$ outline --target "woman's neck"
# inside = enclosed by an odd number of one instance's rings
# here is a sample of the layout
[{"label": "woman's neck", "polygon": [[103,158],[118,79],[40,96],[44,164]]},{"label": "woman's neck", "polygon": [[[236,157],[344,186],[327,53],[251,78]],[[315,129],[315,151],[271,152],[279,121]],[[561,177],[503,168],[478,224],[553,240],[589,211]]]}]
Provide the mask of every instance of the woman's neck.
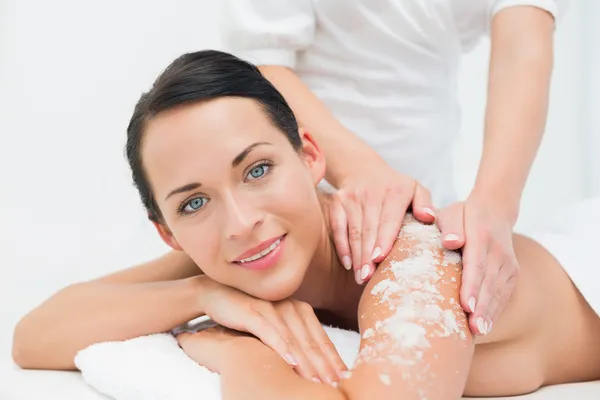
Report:
[{"label": "woman's neck", "polygon": [[352,269],[348,271],[343,267],[335,250],[330,225],[328,206],[330,199],[330,195],[319,191],[318,195],[324,218],[319,234],[320,239],[318,247],[308,268],[301,286],[293,297],[310,304],[316,309],[327,310],[344,317],[355,318],[358,304],[363,288],[356,283]]}]

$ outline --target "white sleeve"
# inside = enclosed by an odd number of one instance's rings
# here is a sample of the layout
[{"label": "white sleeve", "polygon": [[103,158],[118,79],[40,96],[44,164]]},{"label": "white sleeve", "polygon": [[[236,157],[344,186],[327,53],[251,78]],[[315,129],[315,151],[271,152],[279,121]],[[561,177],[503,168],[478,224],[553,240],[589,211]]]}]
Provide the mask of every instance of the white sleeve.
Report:
[{"label": "white sleeve", "polygon": [[544,10],[550,13],[555,18],[555,23],[561,20],[564,15],[565,15],[569,5],[570,0],[490,0],[490,17],[492,18],[500,11],[513,6],[533,6]]},{"label": "white sleeve", "polygon": [[256,65],[278,65],[295,68],[297,52],[303,50],[311,44],[314,36],[315,22],[312,0],[220,0],[221,6],[221,37],[225,46],[225,50]]}]

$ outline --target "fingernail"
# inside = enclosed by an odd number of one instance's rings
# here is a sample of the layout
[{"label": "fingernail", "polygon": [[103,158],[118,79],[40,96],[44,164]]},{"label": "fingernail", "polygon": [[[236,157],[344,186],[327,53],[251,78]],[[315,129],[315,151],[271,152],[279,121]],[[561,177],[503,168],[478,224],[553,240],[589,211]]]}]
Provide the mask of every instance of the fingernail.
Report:
[{"label": "fingernail", "polygon": [[484,335],[487,334],[487,324],[482,317],[478,317],[477,320],[477,327],[480,333],[480,334]]},{"label": "fingernail", "polygon": [[371,268],[370,267],[368,264],[366,264],[361,268],[361,272],[360,277],[363,282],[366,278],[367,278],[370,273]]},{"label": "fingernail", "polygon": [[357,284],[361,285],[363,282],[363,281],[360,276],[361,276],[361,269],[357,269],[356,271],[355,269],[355,279],[357,283]]},{"label": "fingernail", "polygon": [[343,256],[342,262],[345,269],[349,270],[352,268],[352,264],[351,260],[349,256]]},{"label": "fingernail", "polygon": [[319,383],[322,383],[320,379],[316,377],[313,377],[312,380],[313,382],[321,384]]},{"label": "fingernail", "polygon": [[434,211],[430,208],[426,208],[428,207],[424,208],[424,212],[431,216],[435,218],[436,216]]},{"label": "fingernail", "polygon": [[342,371],[340,378],[342,379],[346,379],[350,378],[352,374],[351,371],[345,370],[347,371]]},{"label": "fingernail", "polygon": [[487,329],[488,334],[491,333],[493,324],[493,321],[490,321],[488,326]]},{"label": "fingernail", "polygon": [[372,256],[372,260],[374,260],[382,254],[382,251],[380,247],[376,247],[373,252]]},{"label": "fingernail", "polygon": [[449,241],[455,241],[459,240],[459,237],[455,234],[447,234],[444,238],[444,240]]},{"label": "fingernail", "polygon": [[474,297],[471,297],[468,301],[468,305],[470,309],[470,312],[473,313],[475,311],[476,301]]},{"label": "fingernail", "polygon": [[327,379],[326,377],[326,383],[334,387],[336,386],[337,382],[332,379],[333,378],[328,377]]},{"label": "fingernail", "polygon": [[291,353],[287,353],[285,356],[286,360],[290,365],[297,366],[298,364],[298,362]]}]

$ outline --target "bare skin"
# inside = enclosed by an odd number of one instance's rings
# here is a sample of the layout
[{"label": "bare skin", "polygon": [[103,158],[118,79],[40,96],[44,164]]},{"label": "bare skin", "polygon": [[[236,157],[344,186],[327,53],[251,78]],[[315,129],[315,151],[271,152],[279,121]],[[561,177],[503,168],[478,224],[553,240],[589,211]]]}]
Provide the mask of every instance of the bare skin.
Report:
[{"label": "bare skin", "polygon": [[600,379],[600,319],[580,294],[556,259],[535,241],[520,235],[514,235],[513,244],[522,271],[514,294],[489,335],[478,337],[476,348],[465,391],[466,395],[475,396],[520,394],[537,390],[540,386]]},{"label": "bare skin", "polygon": [[[473,356],[464,391],[464,396],[507,396],[528,393],[547,385],[594,380],[600,379],[600,319],[587,303],[554,257],[535,241],[519,234],[513,234],[513,242],[521,273],[514,293],[488,335],[476,336]],[[345,301],[340,304],[327,304],[328,308],[337,310],[337,320],[321,313],[321,321],[340,326],[340,321],[346,321],[342,328],[358,330],[359,319],[356,311],[364,292],[372,289],[381,279],[376,278],[366,286],[352,285],[353,275],[335,267],[334,272],[340,272],[346,276],[332,280],[328,290],[333,294],[343,291],[345,296],[331,296]],[[322,302],[321,288],[315,287],[314,291],[305,294],[301,299],[311,304]],[[379,272],[389,267],[389,260],[398,258],[398,244],[388,258],[379,267]]]},{"label": "bare skin", "polygon": [[[323,302],[336,296],[324,298],[322,288],[317,286],[312,290],[303,294],[302,299],[311,304],[318,304],[336,313],[317,313],[323,323],[359,331],[363,336],[360,353],[350,378],[342,380],[338,391],[297,378],[288,368],[278,368],[276,357],[270,362],[269,353],[253,344],[243,341],[235,348],[236,361],[241,357],[246,361],[231,363],[222,368],[224,395],[226,399],[247,398],[235,388],[244,387],[261,399],[279,398],[283,392],[293,391],[300,398],[309,395],[324,399],[349,399],[386,398],[394,393],[401,393],[407,398],[443,399],[447,398],[520,395],[532,392],[543,386],[600,379],[600,319],[581,296],[557,261],[535,241],[520,235],[514,235],[514,246],[522,271],[515,293],[488,335],[471,337],[466,326],[467,319],[458,302],[460,276],[462,272],[459,264],[449,265],[444,275],[446,284],[440,284],[441,292],[445,300],[452,299],[450,309],[457,313],[459,325],[468,338],[462,341],[455,336],[439,339],[430,339],[431,349],[423,355],[431,375],[423,374],[421,382],[397,378],[401,374],[418,375],[418,364],[399,372],[390,360],[389,348],[383,349],[381,357],[363,356],[369,341],[364,339],[365,332],[387,318],[390,311],[377,305],[378,301],[370,293],[376,284],[390,277],[390,260],[398,261],[410,257],[406,250],[415,245],[414,241],[401,233],[389,256],[379,266],[371,281],[359,290],[345,293],[344,302]],[[355,277],[349,272],[330,283],[328,291],[346,290]],[[260,365],[269,369],[269,376],[246,378],[248,369]],[[387,341],[384,335],[375,334],[371,339],[374,343]],[[280,381],[279,390],[266,384],[267,379]],[[184,348],[193,359],[195,350],[193,342]],[[428,392],[420,392],[419,384],[430,388]],[[225,351],[220,357],[230,359]],[[382,376],[389,380],[385,383],[381,382]],[[360,363],[361,357],[368,362]],[[276,371],[282,375],[271,375]]]},{"label": "bare skin", "polygon": [[[390,311],[404,306],[402,301],[419,290],[407,276],[395,274],[393,262],[419,258],[415,250],[424,244],[403,230],[391,253],[380,265],[366,287],[356,285],[353,273],[342,268],[335,253],[327,211],[327,197],[315,193],[315,187],[324,174],[324,157],[308,133],[299,132],[303,142],[300,150],[293,149],[285,136],[274,127],[255,103],[242,99],[220,99],[166,112],[154,119],[147,133],[144,150],[146,164],[166,221],[156,225],[160,235],[173,248],[184,251],[206,274],[203,278],[247,293],[260,299],[276,302],[291,297],[311,305],[326,323],[359,330],[363,336],[360,361],[369,355],[368,346],[381,343],[375,362],[357,363],[351,378],[343,380],[338,390],[326,385],[318,385],[298,375],[271,349],[256,339],[246,337],[231,351],[219,352],[207,362],[224,363],[216,368],[224,377],[226,398],[236,398],[279,399],[292,392],[299,398],[333,399],[386,397],[392,393],[402,393],[407,398],[421,398],[403,377],[404,371],[419,372],[420,364],[413,369],[393,362],[394,358],[410,359],[402,347],[387,341],[386,332],[378,332],[378,323],[389,317]],[[462,395],[509,395],[529,392],[543,385],[597,379],[600,375],[596,360],[600,358],[599,344],[600,320],[579,295],[564,272],[550,255],[530,240],[515,235],[514,246],[522,271],[516,292],[489,335],[472,339],[459,298],[462,269],[457,255],[447,256],[439,240],[427,244],[431,258],[419,261],[419,268],[434,271],[444,278],[429,282],[437,288],[438,296],[427,298],[425,306],[434,305],[452,313],[457,326],[448,336],[439,336],[432,325],[419,327],[427,332],[432,347],[422,354],[432,372],[424,383],[436,391],[426,395],[430,399],[458,398]],[[134,294],[130,287],[119,286],[124,306],[117,314],[101,304],[99,290],[86,304],[93,304],[96,315],[104,315],[106,331],[96,337],[86,337],[85,343],[102,341],[111,336],[140,335],[139,330],[163,329],[202,311],[203,307],[193,307],[177,316],[167,325],[166,315],[194,300],[185,296],[164,311],[165,316],[155,315],[156,322],[142,328],[129,317],[144,304],[142,294],[157,293],[157,289],[143,286],[143,293]],[[253,270],[234,260],[247,257],[241,253],[262,240],[285,235],[285,250],[280,250],[281,258],[267,269]],[[400,286],[386,305],[372,292],[375,286],[393,276]],[[172,197],[167,196],[174,186],[193,181],[202,181],[201,192],[196,188]],[[168,280],[164,263],[142,267],[156,280]],[[198,279],[189,268],[182,268],[175,279]],[[135,270],[125,280],[125,272],[112,277],[111,281],[137,281]],[[409,310],[414,325],[425,308],[418,305]],[[412,221],[409,229],[426,229],[439,236],[439,230]],[[274,160],[270,166],[261,168],[251,180],[248,173],[266,160]],[[161,282],[164,299],[180,292]],[[190,199],[209,198],[193,211],[189,211]],[[54,304],[55,313],[65,309],[65,301]],[[262,376],[249,378],[246,371],[263,372]],[[232,163],[240,153],[247,157],[239,164]],[[66,359],[65,353],[58,351],[53,359]],[[207,338],[201,333],[196,336],[199,345]],[[439,391],[451,387],[452,397]],[[373,336],[364,337],[370,328],[376,331]],[[84,298],[85,293],[79,292],[72,300]],[[184,350],[194,353],[194,342]],[[106,297],[113,299],[115,285]],[[273,369],[258,368],[267,362]],[[68,349],[74,352],[83,342]],[[239,153],[250,146],[253,151]]]}]

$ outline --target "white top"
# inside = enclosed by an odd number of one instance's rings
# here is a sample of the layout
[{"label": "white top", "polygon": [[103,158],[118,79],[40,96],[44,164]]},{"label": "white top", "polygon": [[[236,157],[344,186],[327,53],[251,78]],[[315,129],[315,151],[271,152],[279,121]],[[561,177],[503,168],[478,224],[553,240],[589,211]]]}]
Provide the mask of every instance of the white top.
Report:
[{"label": "white top", "polygon": [[489,33],[492,17],[501,10],[511,6],[530,5],[545,9],[556,18],[564,14],[568,0],[221,0],[223,7],[221,26],[226,50],[257,65],[280,65],[292,68],[345,126],[365,140],[395,169],[416,179],[432,192],[435,206],[443,206],[455,200],[451,148],[459,132],[459,106],[457,94],[457,75],[461,54],[473,48],[480,39]]}]

